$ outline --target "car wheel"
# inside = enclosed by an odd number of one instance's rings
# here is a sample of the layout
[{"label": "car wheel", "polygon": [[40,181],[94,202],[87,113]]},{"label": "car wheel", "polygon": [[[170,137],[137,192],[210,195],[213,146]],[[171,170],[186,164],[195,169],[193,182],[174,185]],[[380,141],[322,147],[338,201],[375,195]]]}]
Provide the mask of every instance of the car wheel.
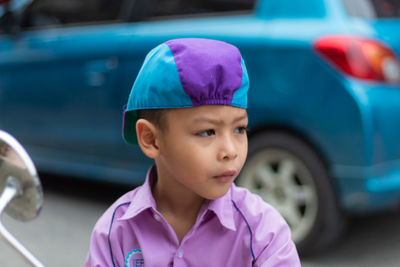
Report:
[{"label": "car wheel", "polygon": [[237,181],[238,186],[242,186],[259,195],[268,203],[276,208],[286,220],[292,231],[292,237],[300,253],[304,255],[327,246],[338,238],[344,226],[344,219],[337,205],[334,189],[328,176],[327,169],[321,159],[310,146],[299,138],[284,132],[271,132],[257,135],[249,139],[249,152],[247,161]]}]

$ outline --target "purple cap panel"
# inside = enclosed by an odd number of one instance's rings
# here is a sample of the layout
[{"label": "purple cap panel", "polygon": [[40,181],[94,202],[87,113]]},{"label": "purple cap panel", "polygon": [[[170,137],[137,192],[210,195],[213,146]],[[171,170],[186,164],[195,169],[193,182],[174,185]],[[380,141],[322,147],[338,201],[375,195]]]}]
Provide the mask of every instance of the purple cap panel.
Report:
[{"label": "purple cap panel", "polygon": [[166,42],[173,54],[183,89],[191,99],[194,106],[213,104],[231,105],[232,99],[235,91],[241,87],[243,72],[241,64],[241,56],[239,50],[234,46],[224,42],[206,39],[188,38],[183,39],[175,39]]}]

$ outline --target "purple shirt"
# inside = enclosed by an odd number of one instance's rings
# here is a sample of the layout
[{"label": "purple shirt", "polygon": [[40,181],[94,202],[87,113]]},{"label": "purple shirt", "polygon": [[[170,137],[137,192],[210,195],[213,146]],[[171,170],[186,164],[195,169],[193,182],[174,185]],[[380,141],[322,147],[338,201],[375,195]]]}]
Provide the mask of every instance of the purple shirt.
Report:
[{"label": "purple shirt", "polygon": [[295,246],[291,239],[289,227],[276,210],[265,202],[258,196],[243,188],[236,187],[233,183],[227,194],[213,201],[206,200],[199,212],[195,225],[186,235],[180,244],[173,229],[164,218],[162,214],[157,211],[156,204],[151,192],[151,183],[155,178],[156,172],[153,166],[149,171],[144,184],[122,196],[104,213],[95,226],[91,237],[90,250],[84,266],[231,266],[288,266],[292,267],[301,266]]}]

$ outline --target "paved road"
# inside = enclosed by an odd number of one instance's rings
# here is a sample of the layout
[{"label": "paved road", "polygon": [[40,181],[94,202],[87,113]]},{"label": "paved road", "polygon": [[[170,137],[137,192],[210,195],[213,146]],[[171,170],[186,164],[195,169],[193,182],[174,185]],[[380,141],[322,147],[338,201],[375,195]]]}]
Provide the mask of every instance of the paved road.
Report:
[{"label": "paved road", "polygon": [[[27,223],[18,222],[5,215],[4,221],[8,228],[34,252],[43,262],[47,266],[67,267],[76,266],[82,266],[87,252],[91,230],[97,219],[114,199],[127,190],[127,188],[74,180],[68,180],[64,178],[47,176],[43,178],[45,193],[45,204],[40,217],[34,221]],[[354,267],[360,266],[365,267],[395,267],[400,266],[400,212],[392,212],[383,214],[361,218],[352,219],[347,233],[342,241],[326,253],[302,260],[304,267],[327,266]],[[27,266],[14,251],[9,248],[0,239],[0,266],[4,267],[8,266],[19,267]]]}]

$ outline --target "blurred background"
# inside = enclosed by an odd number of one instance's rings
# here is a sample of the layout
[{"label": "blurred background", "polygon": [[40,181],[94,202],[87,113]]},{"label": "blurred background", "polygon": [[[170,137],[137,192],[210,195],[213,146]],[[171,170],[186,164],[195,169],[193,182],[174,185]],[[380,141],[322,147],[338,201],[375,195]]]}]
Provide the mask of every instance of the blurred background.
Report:
[{"label": "blurred background", "polygon": [[[246,164],[236,182],[261,196],[279,210],[290,226],[304,266],[398,266],[400,236],[398,232],[400,185],[400,89],[400,33],[400,0],[206,0],[200,1],[150,0],[0,0],[0,128],[15,136],[25,147],[43,178],[45,201],[41,216],[26,225],[4,215],[4,223],[45,263],[51,266],[69,266],[82,265],[88,250],[90,234],[96,220],[118,196],[142,183],[151,162],[135,147],[125,144],[121,136],[122,114],[133,82],[148,50],[169,39],[198,37],[216,39],[232,43],[239,48],[246,63],[250,79],[249,104],[249,154]],[[0,266],[24,266],[22,259],[0,242]]]}]

